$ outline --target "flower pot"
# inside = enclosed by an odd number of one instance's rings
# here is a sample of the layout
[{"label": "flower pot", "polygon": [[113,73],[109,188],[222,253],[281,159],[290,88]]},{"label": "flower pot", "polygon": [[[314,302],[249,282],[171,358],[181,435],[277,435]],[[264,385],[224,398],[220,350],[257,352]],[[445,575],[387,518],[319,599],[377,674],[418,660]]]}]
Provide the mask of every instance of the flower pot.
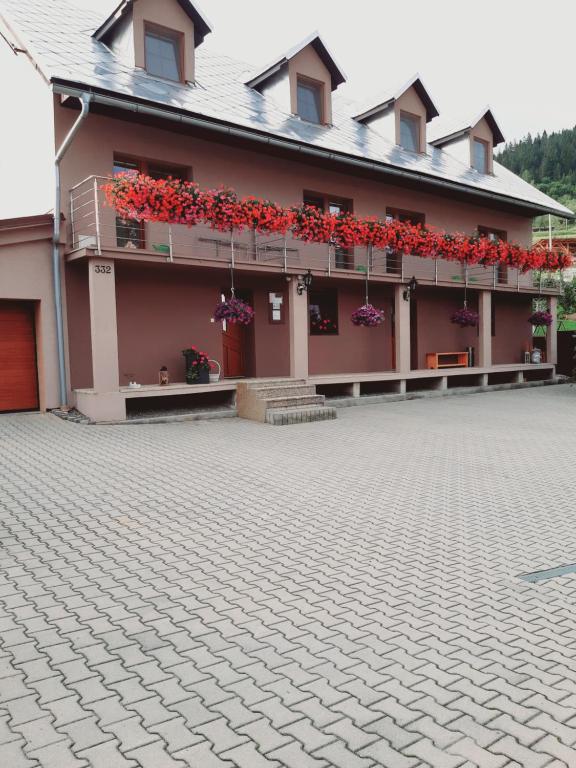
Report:
[{"label": "flower pot", "polygon": [[188,368],[186,372],[186,384],[205,384],[209,383],[209,371],[203,369],[199,371],[196,371],[190,368]]}]

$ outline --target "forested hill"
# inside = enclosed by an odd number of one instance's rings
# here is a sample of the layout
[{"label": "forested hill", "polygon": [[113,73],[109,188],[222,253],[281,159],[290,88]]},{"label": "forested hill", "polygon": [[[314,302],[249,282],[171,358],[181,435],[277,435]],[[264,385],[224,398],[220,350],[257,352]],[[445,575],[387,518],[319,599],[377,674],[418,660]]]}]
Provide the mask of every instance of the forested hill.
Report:
[{"label": "forested hill", "polygon": [[534,137],[529,134],[526,138],[509,144],[496,158],[499,162],[544,192],[573,210],[576,205],[576,127],[549,134],[545,132]]}]

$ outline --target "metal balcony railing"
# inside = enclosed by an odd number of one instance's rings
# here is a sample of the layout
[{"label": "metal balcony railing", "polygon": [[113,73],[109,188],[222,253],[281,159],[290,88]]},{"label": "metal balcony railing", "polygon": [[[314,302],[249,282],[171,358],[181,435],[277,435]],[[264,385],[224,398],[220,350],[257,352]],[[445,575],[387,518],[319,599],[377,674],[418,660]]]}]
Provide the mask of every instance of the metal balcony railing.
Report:
[{"label": "metal balcony railing", "polygon": [[506,288],[526,291],[535,289],[546,292],[558,292],[560,276],[539,273],[522,273],[510,267],[468,265],[441,259],[433,259],[362,247],[348,249],[326,244],[307,243],[292,237],[265,235],[249,231],[231,233],[217,231],[203,224],[190,227],[157,223],[144,223],[120,218],[105,202],[103,185],[110,180],[105,177],[91,176],[70,189],[69,250],[91,248],[99,255],[109,249],[146,252],[165,257],[167,261],[194,260],[204,263],[217,262],[236,265],[271,266],[286,272],[310,269],[323,271],[328,275],[343,275],[353,273],[391,279],[395,282],[402,282],[414,276],[421,283],[446,285],[456,284],[473,288]]}]

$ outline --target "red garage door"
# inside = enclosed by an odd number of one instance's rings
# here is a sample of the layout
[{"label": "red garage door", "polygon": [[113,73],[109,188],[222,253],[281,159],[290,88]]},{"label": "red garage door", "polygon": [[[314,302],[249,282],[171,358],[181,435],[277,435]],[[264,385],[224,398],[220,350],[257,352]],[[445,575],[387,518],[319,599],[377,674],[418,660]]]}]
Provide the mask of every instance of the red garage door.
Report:
[{"label": "red garage door", "polygon": [[34,313],[34,307],[32,303],[12,301],[0,301],[0,412],[39,409]]}]

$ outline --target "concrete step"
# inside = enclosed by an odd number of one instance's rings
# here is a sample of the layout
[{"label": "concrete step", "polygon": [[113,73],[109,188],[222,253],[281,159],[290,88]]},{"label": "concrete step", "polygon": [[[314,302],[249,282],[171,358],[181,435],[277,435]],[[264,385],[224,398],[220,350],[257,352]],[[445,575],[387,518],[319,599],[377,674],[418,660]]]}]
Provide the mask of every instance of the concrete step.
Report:
[{"label": "concrete step", "polygon": [[324,395],[317,395],[292,396],[264,398],[262,399],[267,409],[286,408],[297,408],[311,405],[315,405],[319,406],[324,405],[325,399]]},{"label": "concrete step", "polygon": [[314,385],[299,384],[296,385],[260,388],[251,390],[258,399],[267,399],[272,397],[303,396],[312,395],[316,394],[316,389]]},{"label": "concrete step", "polygon": [[278,408],[266,410],[265,423],[276,426],[280,426],[336,419],[337,417],[337,412],[335,408],[328,406],[317,406],[305,408]]},{"label": "concrete step", "polygon": [[249,381],[245,382],[246,387],[251,391],[255,390],[286,386],[293,386],[306,385],[307,381],[303,379],[269,379],[267,380],[261,380],[253,382]]}]

